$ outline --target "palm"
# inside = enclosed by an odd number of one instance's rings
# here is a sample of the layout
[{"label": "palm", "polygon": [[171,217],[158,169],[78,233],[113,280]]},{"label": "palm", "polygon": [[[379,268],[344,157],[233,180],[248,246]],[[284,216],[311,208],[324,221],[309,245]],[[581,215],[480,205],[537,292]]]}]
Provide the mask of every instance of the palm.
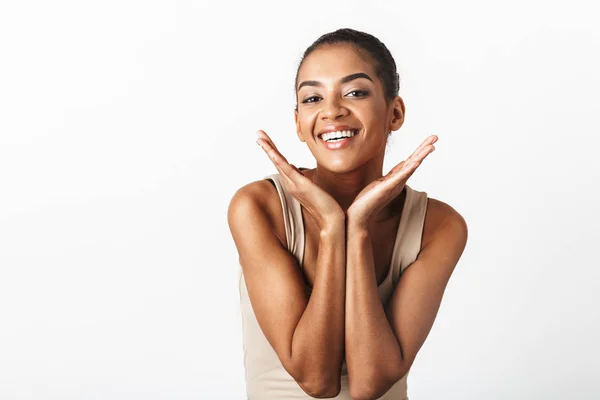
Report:
[{"label": "palm", "polygon": [[372,208],[385,193],[387,188],[390,184],[386,184],[386,176],[377,179],[366,186],[357,196],[354,200],[350,208],[355,211],[358,210],[367,210]]}]

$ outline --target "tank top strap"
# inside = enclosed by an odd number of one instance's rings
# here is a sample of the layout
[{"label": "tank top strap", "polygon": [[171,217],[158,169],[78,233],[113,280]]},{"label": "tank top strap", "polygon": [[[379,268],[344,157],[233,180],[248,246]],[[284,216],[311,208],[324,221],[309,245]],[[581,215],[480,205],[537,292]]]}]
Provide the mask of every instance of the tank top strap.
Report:
[{"label": "tank top strap", "polygon": [[301,204],[290,194],[286,190],[280,174],[274,174],[263,177],[269,179],[273,181],[277,190],[281,202],[283,213],[286,236],[287,248],[297,259],[300,267],[302,269],[304,253],[304,246],[305,237],[302,216]]},{"label": "tank top strap", "polygon": [[391,262],[394,269],[392,279],[394,286],[396,285],[403,271],[416,260],[421,248],[421,242],[427,207],[427,193],[415,190],[406,185],[406,196],[403,208]]}]

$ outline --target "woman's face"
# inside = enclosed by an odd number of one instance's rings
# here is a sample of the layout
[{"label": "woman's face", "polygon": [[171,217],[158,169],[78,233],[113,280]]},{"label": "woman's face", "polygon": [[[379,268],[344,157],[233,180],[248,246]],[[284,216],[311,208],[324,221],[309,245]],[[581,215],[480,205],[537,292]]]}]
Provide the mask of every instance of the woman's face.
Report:
[{"label": "woman's face", "polygon": [[[385,100],[383,84],[376,75],[372,63],[363,59],[352,45],[340,44],[321,47],[306,57],[298,73],[297,90],[298,109],[295,113],[297,132],[301,141],[306,142],[318,164],[333,172],[347,172],[355,170],[370,161],[383,163],[383,159],[388,132],[399,129],[403,122],[404,110],[402,99],[398,96],[388,105]],[[323,136],[322,132],[340,132],[344,135],[353,134],[351,138],[339,139],[330,134]]]}]

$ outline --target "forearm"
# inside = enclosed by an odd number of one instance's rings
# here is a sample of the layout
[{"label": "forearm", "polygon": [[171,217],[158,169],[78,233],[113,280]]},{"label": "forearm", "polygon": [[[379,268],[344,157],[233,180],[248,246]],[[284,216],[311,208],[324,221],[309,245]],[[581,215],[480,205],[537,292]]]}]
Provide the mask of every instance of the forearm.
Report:
[{"label": "forearm", "polygon": [[368,231],[365,227],[356,226],[349,222],[347,229],[347,267],[345,329],[346,360],[350,382],[365,384],[375,387],[387,387],[397,379],[399,362],[402,358],[399,344],[389,324],[379,295],[371,241]]},{"label": "forearm", "polygon": [[345,222],[341,221],[322,231],[319,240],[316,272],[312,292],[307,306],[297,326],[292,339],[291,358],[301,380],[308,382],[317,387],[339,385],[342,364],[344,356],[345,302],[345,282],[346,278],[345,263]]}]

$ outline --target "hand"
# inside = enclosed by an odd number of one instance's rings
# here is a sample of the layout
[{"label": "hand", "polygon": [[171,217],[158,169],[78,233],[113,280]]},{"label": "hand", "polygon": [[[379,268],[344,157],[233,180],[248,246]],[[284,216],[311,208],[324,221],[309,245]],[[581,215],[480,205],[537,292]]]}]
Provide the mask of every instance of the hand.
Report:
[{"label": "hand", "polygon": [[428,154],[435,150],[434,144],[438,138],[435,134],[427,137],[409,158],[395,166],[388,174],[372,182],[363,189],[356,197],[346,213],[349,222],[367,228],[374,217],[378,215],[389,203],[401,193],[408,179],[414,172]]},{"label": "hand", "polygon": [[320,230],[329,229],[332,224],[345,220],[345,213],[335,199],[305,176],[293,165],[288,163],[286,159],[278,150],[275,145],[265,132],[261,130],[257,132],[259,138],[257,142],[270,158],[281,176],[287,191],[297,199],[304,208],[315,220]]}]

